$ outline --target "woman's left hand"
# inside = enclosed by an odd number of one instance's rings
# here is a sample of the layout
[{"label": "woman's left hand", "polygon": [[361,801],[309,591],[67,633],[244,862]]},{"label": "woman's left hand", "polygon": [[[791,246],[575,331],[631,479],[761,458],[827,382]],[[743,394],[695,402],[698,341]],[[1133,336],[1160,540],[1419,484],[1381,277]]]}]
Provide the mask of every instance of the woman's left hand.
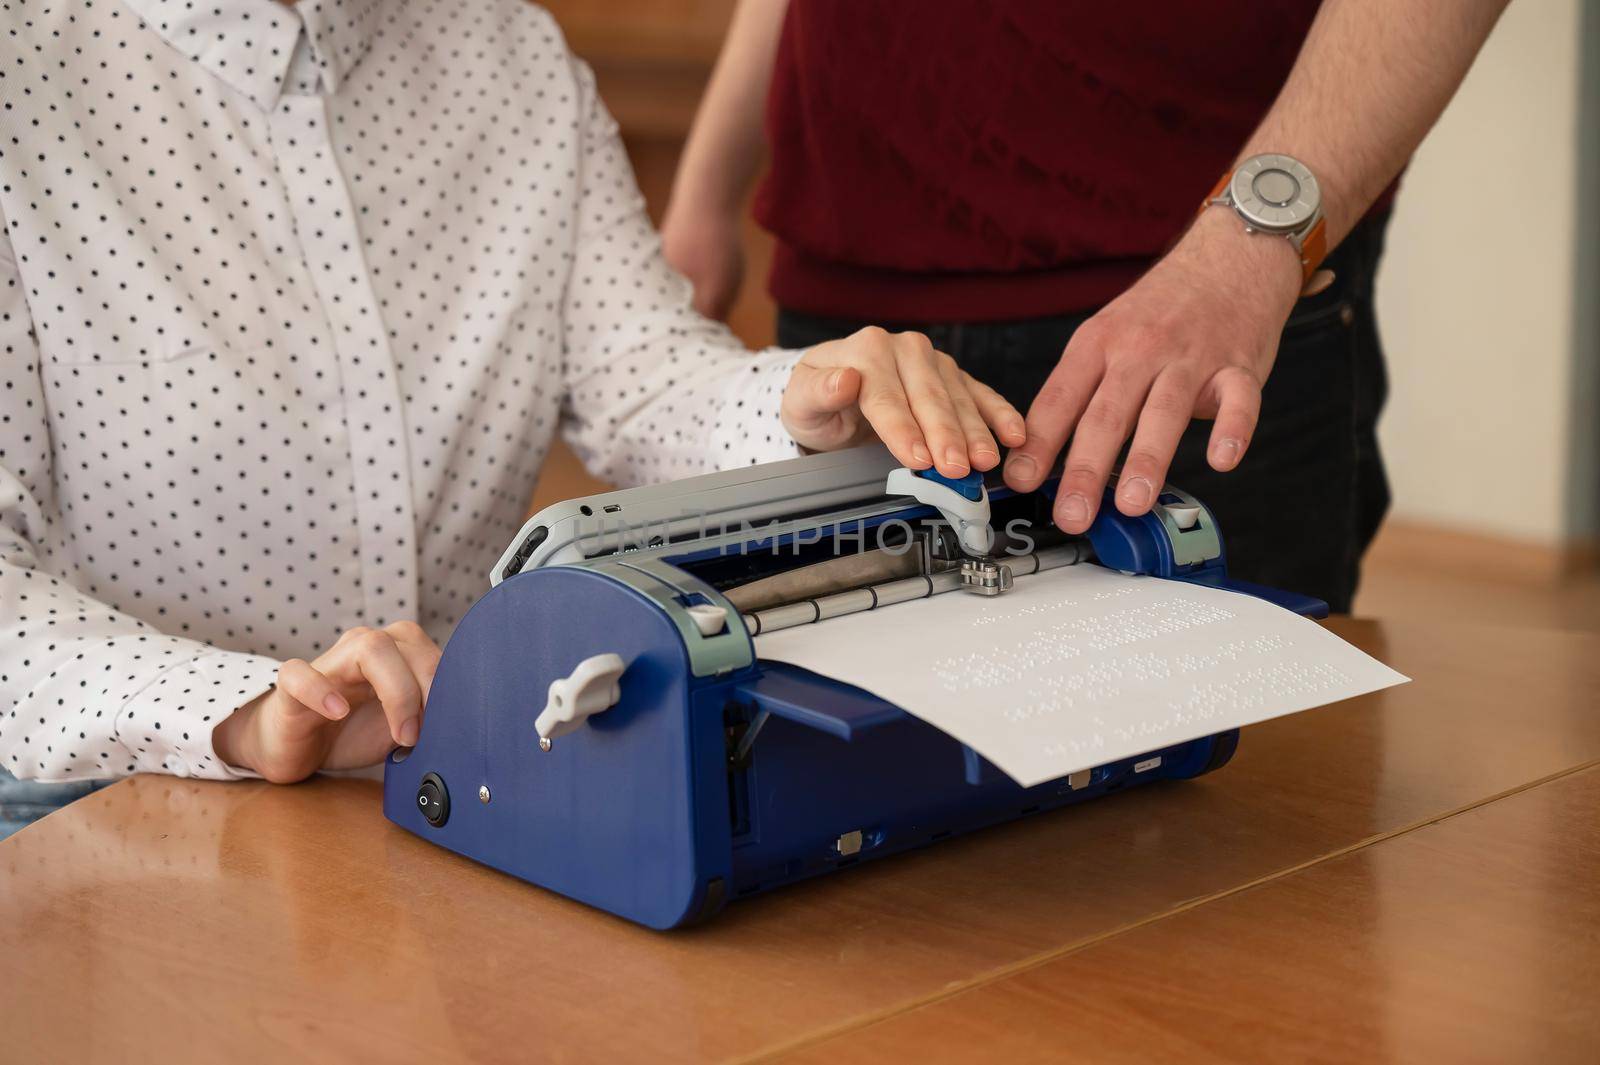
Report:
[{"label": "woman's left hand", "polygon": [[1012,449],[1025,441],[1025,423],[1021,414],[992,389],[962,371],[951,356],[934,349],[927,337],[915,332],[893,333],[871,326],[843,339],[823,343],[807,351],[795,368],[782,398],[782,420],[791,437],[803,447],[817,451],[838,450],[879,438],[902,463],[913,470],[934,466],[941,475],[956,477],[993,468],[1000,461],[997,441]]}]

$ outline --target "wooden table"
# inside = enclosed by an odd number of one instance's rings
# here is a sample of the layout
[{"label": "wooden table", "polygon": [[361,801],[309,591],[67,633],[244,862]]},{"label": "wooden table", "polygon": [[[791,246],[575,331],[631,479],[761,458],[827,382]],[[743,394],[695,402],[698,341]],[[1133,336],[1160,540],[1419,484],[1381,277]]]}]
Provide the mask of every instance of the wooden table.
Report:
[{"label": "wooden table", "polygon": [[457,858],[385,823],[375,782],[326,779],[292,788],[137,777],[95,794],[0,844],[0,1058],[17,1061],[669,1061],[766,1058],[797,1061],[1150,1060],[1177,1061],[1600,1061],[1600,638],[1587,635],[1342,620],[1335,629],[1416,679],[1395,690],[1247,729],[1234,763],[1201,781],[1148,787],[737,903],[708,927],[653,934]]}]

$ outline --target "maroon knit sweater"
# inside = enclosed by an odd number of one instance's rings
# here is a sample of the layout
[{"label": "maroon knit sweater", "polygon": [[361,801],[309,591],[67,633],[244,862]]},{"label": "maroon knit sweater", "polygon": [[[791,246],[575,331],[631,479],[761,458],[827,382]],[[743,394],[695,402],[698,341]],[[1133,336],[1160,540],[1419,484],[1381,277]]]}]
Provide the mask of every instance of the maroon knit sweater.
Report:
[{"label": "maroon knit sweater", "polygon": [[770,288],[781,306],[814,314],[885,321],[983,321],[1071,312],[1102,305],[1134,281],[1179,235],[1277,96],[1315,15],[1319,0],[1151,0],[1135,4],[1047,0],[792,0],[776,61],[766,120],[773,164],[757,196],[756,218],[779,239]]}]

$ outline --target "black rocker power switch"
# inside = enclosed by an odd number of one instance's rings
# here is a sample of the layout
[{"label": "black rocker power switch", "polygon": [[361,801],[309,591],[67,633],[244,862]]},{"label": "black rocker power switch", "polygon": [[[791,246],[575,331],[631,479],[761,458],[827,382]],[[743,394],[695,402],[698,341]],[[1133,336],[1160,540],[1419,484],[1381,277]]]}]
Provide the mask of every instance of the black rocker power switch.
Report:
[{"label": "black rocker power switch", "polygon": [[443,826],[448,819],[450,807],[448,793],[442,778],[435,773],[429,772],[423,779],[416,796],[419,808],[426,820],[435,828]]}]

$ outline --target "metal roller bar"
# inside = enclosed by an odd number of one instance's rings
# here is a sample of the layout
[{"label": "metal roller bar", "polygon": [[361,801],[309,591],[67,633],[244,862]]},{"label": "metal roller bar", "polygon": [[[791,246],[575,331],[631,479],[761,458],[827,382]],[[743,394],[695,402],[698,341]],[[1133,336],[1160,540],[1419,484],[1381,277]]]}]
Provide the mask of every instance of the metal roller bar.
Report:
[{"label": "metal roller bar", "polygon": [[[910,600],[923,598],[962,588],[959,567],[930,574],[893,580],[740,614],[751,637],[847,614],[862,612]],[[998,561],[1011,568],[1014,580],[1088,560],[1094,553],[1087,542],[1077,541],[1030,554],[1008,557]]]}]

